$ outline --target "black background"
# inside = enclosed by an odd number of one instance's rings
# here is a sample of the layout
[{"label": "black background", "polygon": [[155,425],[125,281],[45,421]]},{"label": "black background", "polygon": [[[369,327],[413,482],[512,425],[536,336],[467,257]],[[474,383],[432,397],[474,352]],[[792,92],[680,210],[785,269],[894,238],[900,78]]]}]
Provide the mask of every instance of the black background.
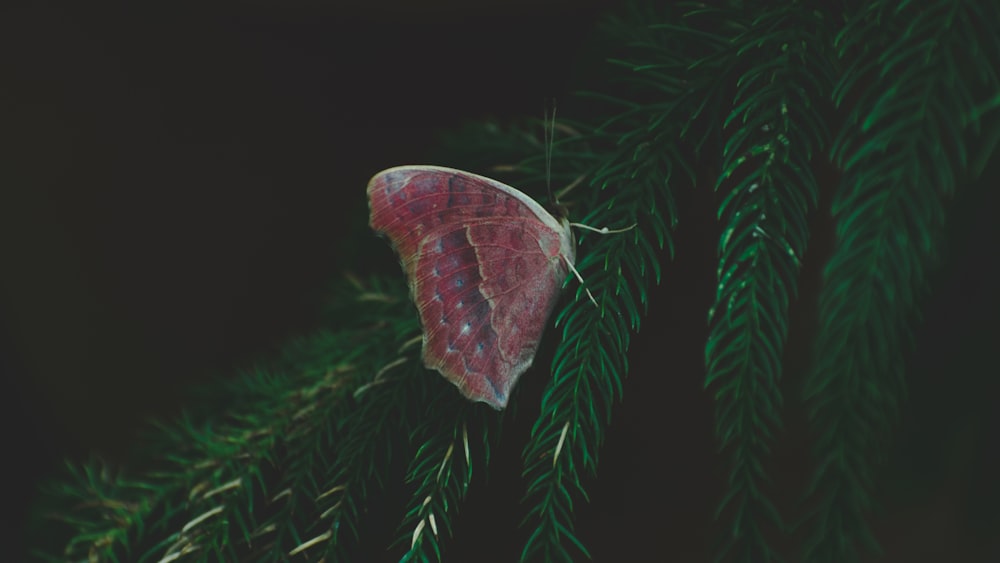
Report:
[{"label": "black background", "polygon": [[[316,305],[329,281],[346,269],[396,268],[390,250],[368,233],[364,188],[372,173],[392,165],[423,162],[436,133],[475,119],[540,115],[545,97],[565,97],[570,89],[601,86],[572,81],[598,61],[592,52],[595,20],[606,7],[597,1],[357,2],[138,4],[36,2],[0,13],[2,153],[0,212],[0,349],[5,505],[13,538],[2,545],[20,554],[22,526],[41,479],[58,473],[62,460],[96,452],[112,460],[124,458],[142,420],[178,413],[183,388],[208,378],[221,377],[317,326]],[[1000,339],[996,324],[996,196],[994,164],[981,188],[957,199],[946,265],[937,276],[917,340],[910,406],[879,490],[885,508],[872,517],[889,561],[985,561],[1000,551],[990,499],[998,499],[995,453],[1000,427],[993,407],[998,390],[991,353]],[[589,505],[580,505],[578,530],[598,561],[706,561],[714,532],[711,517],[724,485],[713,443],[711,397],[701,390],[705,315],[713,295],[716,228],[711,193],[685,195],[678,252],[634,347],[625,408],[617,408]],[[525,532],[515,530],[523,487],[518,456],[533,410],[526,405],[500,453],[490,486],[475,492],[459,518],[458,539],[450,548],[454,560],[513,561]],[[803,275],[801,300],[793,306],[785,393],[791,397],[808,356],[820,262],[829,248],[829,225],[820,217]],[[803,414],[792,405],[787,414],[788,429],[771,464],[779,506],[792,512],[810,466]],[[378,253],[358,261],[356,249],[370,244]]]}]

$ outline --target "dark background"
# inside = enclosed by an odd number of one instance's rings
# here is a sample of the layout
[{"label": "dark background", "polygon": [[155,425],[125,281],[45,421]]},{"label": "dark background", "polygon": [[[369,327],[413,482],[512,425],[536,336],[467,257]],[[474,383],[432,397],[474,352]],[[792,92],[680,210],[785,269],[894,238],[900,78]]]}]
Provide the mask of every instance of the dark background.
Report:
[{"label": "dark background", "polygon": [[[184,388],[210,378],[225,377],[294,336],[316,329],[323,289],[345,269],[366,269],[355,249],[370,242],[363,189],[372,173],[392,165],[424,162],[437,133],[476,119],[540,115],[546,98],[597,85],[573,81],[601,62],[593,57],[594,23],[606,5],[580,1],[384,2],[172,3],[156,8],[97,2],[36,2],[0,13],[0,141],[0,355],[5,507],[10,516],[4,548],[20,554],[22,526],[40,480],[58,474],[63,458],[81,459],[91,451],[113,460],[124,458],[142,420],[178,413]],[[889,561],[985,561],[1000,554],[996,518],[998,421],[994,350],[1000,340],[995,249],[998,169],[994,162],[980,186],[956,199],[946,264],[936,277],[917,341],[910,405],[879,489],[884,508],[872,517]],[[723,483],[713,445],[711,399],[701,389],[705,315],[713,295],[716,236],[712,196],[705,191],[685,196],[677,257],[652,303],[652,314],[633,347],[633,370],[601,457],[600,481],[591,484],[592,503],[579,509],[579,532],[598,560],[704,561],[713,535],[712,517]],[[530,417],[527,409],[508,436],[489,489],[476,494],[464,511],[452,553],[456,560],[513,560],[523,538],[509,535],[520,514],[519,452]],[[786,394],[792,396],[808,357],[820,263],[829,247],[829,224],[820,217],[802,280],[802,299],[793,307]],[[771,469],[780,506],[792,513],[810,465],[804,417],[793,405]],[[387,245],[371,261],[395,265]]]}]

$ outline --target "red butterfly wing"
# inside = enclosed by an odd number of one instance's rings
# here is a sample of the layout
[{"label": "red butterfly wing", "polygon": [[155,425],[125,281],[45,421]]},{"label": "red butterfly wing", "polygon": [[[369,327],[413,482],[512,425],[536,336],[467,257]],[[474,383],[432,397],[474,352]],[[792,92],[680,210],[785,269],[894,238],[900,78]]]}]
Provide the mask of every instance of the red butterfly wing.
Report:
[{"label": "red butterfly wing", "polygon": [[373,230],[387,235],[401,258],[424,331],[422,356],[426,367],[438,370],[471,400],[486,402],[497,409],[504,408],[515,381],[531,364],[547,320],[568,272],[565,260],[574,260],[574,247],[567,227],[560,223],[526,195],[497,181],[462,171],[434,166],[406,166],[381,171],[367,185]]}]

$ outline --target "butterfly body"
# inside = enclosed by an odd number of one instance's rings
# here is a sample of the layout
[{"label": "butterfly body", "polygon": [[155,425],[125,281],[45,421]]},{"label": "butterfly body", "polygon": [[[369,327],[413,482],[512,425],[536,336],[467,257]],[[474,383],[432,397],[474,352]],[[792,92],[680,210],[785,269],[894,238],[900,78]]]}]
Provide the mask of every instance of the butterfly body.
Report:
[{"label": "butterfly body", "polygon": [[437,370],[471,400],[485,402],[498,409],[506,406],[511,389],[521,374],[531,365],[545,325],[576,255],[568,223],[556,219],[525,194],[495,180],[459,170],[433,166],[403,166],[382,171],[370,180],[368,190],[372,229],[388,236],[400,258],[423,326],[423,362],[429,368]]}]

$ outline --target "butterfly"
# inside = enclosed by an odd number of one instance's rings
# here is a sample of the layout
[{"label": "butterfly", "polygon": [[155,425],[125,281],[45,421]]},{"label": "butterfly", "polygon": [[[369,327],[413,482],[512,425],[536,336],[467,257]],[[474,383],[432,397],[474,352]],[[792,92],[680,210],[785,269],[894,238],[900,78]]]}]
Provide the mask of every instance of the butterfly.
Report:
[{"label": "butterfly", "polygon": [[422,356],[425,367],[437,370],[470,400],[486,403],[498,410],[505,408],[514,384],[532,363],[548,318],[575,259],[575,244],[567,220],[558,220],[528,196],[497,180],[455,169],[425,165],[392,167],[375,175],[367,186],[371,229],[388,237],[402,263],[423,330]]}]

